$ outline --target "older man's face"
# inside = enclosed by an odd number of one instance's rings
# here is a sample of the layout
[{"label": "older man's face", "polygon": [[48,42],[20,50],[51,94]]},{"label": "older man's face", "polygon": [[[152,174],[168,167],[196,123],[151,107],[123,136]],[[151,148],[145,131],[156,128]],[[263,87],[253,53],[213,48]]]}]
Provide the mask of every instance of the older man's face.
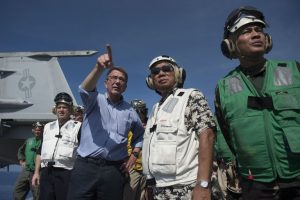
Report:
[{"label": "older man's face", "polygon": [[109,95],[116,96],[121,96],[121,95],[126,89],[127,85],[127,81],[125,75],[121,72],[117,70],[113,70],[108,76],[106,81],[105,82],[105,86]]},{"label": "older man's face", "polygon": [[153,81],[153,85],[155,89],[162,93],[168,92],[168,91],[172,90],[174,86],[176,83],[175,74],[173,66],[168,62],[159,62],[151,68],[151,76]]}]

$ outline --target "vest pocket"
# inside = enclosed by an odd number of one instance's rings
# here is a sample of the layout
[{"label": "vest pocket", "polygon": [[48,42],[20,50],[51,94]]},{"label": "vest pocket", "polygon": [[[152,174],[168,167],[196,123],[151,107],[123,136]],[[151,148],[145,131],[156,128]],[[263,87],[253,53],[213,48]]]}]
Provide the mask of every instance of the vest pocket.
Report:
[{"label": "vest pocket", "polygon": [[75,141],[74,142],[74,137],[71,136],[72,133],[70,134],[65,133],[62,137],[61,140],[64,145],[73,145]]},{"label": "vest pocket", "polygon": [[163,175],[168,176],[177,174],[176,173],[176,141],[156,141],[155,146],[155,148],[153,148],[153,152],[154,151],[152,155],[156,155],[152,157],[152,164],[153,168],[152,172],[158,175]]},{"label": "vest pocket", "polygon": [[300,105],[295,95],[291,94],[278,94],[280,95],[276,95],[273,97],[274,103],[274,107],[277,113],[278,117],[278,122],[284,133],[286,141],[291,152],[294,153],[300,153],[300,144],[299,146],[300,140]]},{"label": "vest pocket", "polygon": [[300,144],[299,146],[300,140],[300,118],[294,118],[296,119],[284,120],[280,121],[280,125],[281,125],[284,132],[284,134],[290,150],[293,153],[300,153]]},{"label": "vest pocket", "polygon": [[73,147],[61,146],[60,145],[59,157],[73,158],[71,157],[73,157],[74,149]]},{"label": "vest pocket", "polygon": [[292,94],[279,94],[272,96],[274,108],[279,111],[286,110],[300,110],[300,106],[299,104],[296,96]]},{"label": "vest pocket", "polygon": [[264,122],[261,117],[255,116],[250,117],[245,117],[234,121],[230,124],[231,128],[231,132],[234,146],[236,153],[237,158],[239,165],[239,170],[243,173],[247,174],[249,169],[255,174],[263,169],[271,169],[271,165],[266,144],[266,140],[264,130]]}]

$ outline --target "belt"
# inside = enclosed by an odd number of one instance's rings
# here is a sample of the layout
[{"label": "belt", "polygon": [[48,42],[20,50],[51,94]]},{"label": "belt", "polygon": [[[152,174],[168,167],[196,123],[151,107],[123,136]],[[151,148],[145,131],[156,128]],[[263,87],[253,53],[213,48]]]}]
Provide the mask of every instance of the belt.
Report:
[{"label": "belt", "polygon": [[78,155],[78,159],[83,160],[86,162],[92,163],[97,165],[100,166],[119,166],[123,164],[124,162],[124,160],[114,161],[105,160],[105,159],[98,157],[82,157]]},{"label": "belt", "polygon": [[55,171],[70,171],[70,170],[60,167],[46,166],[48,167],[44,167],[40,169],[42,170]]}]

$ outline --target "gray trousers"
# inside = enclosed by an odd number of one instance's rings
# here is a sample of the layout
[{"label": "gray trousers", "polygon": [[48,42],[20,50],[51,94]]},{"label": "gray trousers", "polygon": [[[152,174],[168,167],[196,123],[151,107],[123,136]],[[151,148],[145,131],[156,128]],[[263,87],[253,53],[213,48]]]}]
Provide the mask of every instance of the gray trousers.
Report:
[{"label": "gray trousers", "polygon": [[23,169],[18,177],[14,187],[13,195],[13,199],[16,200],[24,200],[31,189],[32,195],[34,200],[37,200],[39,195],[39,187],[36,187],[32,186],[31,182],[33,174],[33,172],[27,170],[23,168]]}]

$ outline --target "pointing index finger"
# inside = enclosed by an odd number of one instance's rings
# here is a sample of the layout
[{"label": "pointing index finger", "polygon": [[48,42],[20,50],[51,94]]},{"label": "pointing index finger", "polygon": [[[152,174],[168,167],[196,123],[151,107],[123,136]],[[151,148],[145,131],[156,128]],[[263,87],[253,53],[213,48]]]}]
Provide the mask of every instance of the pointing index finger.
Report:
[{"label": "pointing index finger", "polygon": [[112,50],[110,44],[108,44],[106,45],[107,53],[108,54],[110,61],[112,67],[113,65],[113,61],[112,54]]}]

